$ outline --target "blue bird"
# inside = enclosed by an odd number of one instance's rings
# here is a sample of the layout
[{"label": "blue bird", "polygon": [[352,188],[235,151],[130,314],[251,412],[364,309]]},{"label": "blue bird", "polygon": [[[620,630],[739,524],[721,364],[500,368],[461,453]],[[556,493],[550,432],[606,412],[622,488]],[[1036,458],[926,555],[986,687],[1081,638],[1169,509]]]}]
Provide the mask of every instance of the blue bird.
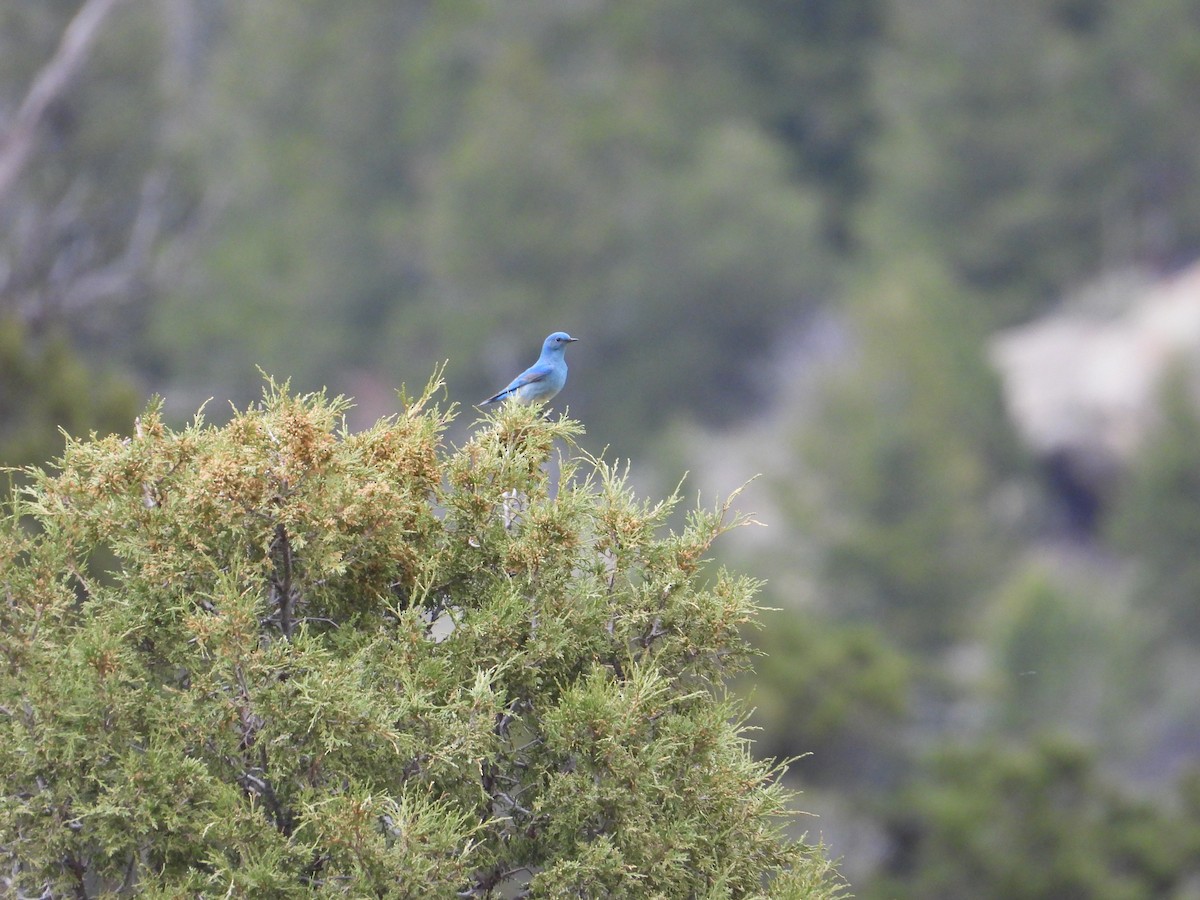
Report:
[{"label": "blue bird", "polygon": [[494,403],[511,397],[521,404],[530,404],[548,401],[561,391],[567,380],[567,367],[564,354],[567,344],[578,340],[563,332],[554,332],[545,339],[539,358],[533,365],[514,379],[506,388],[484,401],[482,405]]}]

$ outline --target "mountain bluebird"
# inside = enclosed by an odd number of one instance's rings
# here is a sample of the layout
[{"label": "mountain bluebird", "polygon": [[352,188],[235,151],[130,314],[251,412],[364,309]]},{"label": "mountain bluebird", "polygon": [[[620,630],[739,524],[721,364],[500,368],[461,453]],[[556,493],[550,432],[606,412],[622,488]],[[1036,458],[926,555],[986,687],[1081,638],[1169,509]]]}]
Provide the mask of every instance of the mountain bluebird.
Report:
[{"label": "mountain bluebird", "polygon": [[564,356],[567,344],[578,340],[563,332],[556,332],[549,335],[544,341],[540,355],[535,364],[515,378],[506,388],[484,401],[483,405],[494,403],[511,397],[523,405],[548,401],[561,391],[567,379],[567,367]]}]

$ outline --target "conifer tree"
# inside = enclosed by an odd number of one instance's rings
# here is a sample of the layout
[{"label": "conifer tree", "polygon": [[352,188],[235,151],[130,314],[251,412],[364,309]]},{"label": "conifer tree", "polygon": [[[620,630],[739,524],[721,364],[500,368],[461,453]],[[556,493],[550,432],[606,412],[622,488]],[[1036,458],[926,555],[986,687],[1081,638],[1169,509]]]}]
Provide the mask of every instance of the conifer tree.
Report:
[{"label": "conifer tree", "polygon": [[723,677],[748,663],[740,630],[754,619],[755,581],[703,566],[711,541],[737,523],[728,506],[693,513],[676,533],[664,529],[676,497],[656,504],[634,498],[620,469],[576,450],[578,423],[513,406],[480,421],[462,447],[447,447],[442,434],[454,411],[436,404],[437,379],[398,414],[356,434],[341,425],[347,401],[269,384],[262,400],[218,428],[198,418],[180,431],[164,426],[157,401],[139,418],[133,435],[69,440],[62,458],[19,490],[0,529],[0,775],[0,877],[9,896],[446,897],[836,897],[841,883],[819,848],[786,837],[787,796],[770,766],[752,761]]}]

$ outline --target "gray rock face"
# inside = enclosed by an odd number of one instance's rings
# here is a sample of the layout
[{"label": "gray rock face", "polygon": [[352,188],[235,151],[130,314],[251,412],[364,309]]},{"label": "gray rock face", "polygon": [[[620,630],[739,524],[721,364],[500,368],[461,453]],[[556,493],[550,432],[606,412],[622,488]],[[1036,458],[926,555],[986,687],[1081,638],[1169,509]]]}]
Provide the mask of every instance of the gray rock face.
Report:
[{"label": "gray rock face", "polygon": [[1001,377],[1008,410],[1021,436],[1037,454],[1048,457],[1065,454],[1103,468],[1120,468],[1132,458],[1157,419],[1163,377],[1173,366],[1182,364],[1192,376],[1200,371],[1200,262],[1158,283],[1121,275],[1064,304],[1064,311],[998,334],[991,342],[990,356]]}]

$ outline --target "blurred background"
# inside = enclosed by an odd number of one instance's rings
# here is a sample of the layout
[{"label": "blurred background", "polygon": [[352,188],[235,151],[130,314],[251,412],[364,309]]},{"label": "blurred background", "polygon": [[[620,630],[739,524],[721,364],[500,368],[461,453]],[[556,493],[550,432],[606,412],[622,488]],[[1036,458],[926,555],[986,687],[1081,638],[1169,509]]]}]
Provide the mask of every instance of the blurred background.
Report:
[{"label": "blurred background", "polygon": [[418,386],[447,358],[448,398],[470,408],[531,362],[549,330],[571,331],[571,382],[555,404],[586,423],[585,448],[630,459],[643,490],[663,494],[688,470],[684,493],[710,504],[760,472],[738,504],[770,527],[741,529],[720,546],[721,562],[766,579],[758,672],[736,685],[754,711],[756,754],[789,758],[807,816],[796,827],[828,842],[860,898],[1200,898],[1200,16],[1200,0],[636,0],[5,0],[0,6],[0,463],[37,464],[61,451],[60,432],[126,431],[147,396],[159,391],[180,423],[212,396],[210,418],[260,395],[260,372],[357,398],[355,427],[396,410],[396,385]]}]

